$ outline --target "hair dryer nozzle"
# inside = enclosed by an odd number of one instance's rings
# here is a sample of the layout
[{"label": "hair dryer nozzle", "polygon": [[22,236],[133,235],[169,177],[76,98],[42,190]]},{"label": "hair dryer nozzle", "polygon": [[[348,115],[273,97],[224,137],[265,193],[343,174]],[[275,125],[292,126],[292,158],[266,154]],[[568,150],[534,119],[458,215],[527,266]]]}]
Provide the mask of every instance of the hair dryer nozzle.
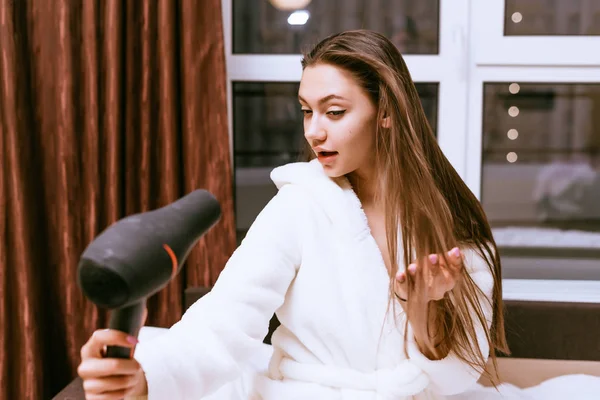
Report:
[{"label": "hair dryer nozzle", "polygon": [[155,210],[129,216],[116,222],[100,234],[86,249],[82,255],[78,269],[78,281],[85,295],[98,306],[112,309],[136,303],[160,290],[177,274],[195,244],[220,219],[221,209],[215,197],[206,190],[197,190],[166,206]]}]

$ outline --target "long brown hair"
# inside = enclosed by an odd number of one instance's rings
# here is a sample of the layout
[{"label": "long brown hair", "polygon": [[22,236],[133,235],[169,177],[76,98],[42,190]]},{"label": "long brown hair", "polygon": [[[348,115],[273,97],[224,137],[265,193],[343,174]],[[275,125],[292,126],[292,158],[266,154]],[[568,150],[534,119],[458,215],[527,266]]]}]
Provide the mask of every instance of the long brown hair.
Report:
[{"label": "long brown hair", "polygon": [[[398,49],[384,36],[368,30],[355,30],[330,36],[319,43],[302,58],[302,69],[321,63],[335,66],[350,72],[368,94],[378,109],[378,120],[388,117],[392,120],[389,129],[377,125],[375,142],[378,182],[382,182],[382,200],[385,208],[387,244],[391,262],[390,289],[394,289],[394,278],[398,270],[398,227],[400,223],[405,266],[432,253],[442,254],[457,245],[473,249],[487,262],[494,279],[492,302],[493,316],[490,329],[480,305],[481,292],[464,268],[460,282],[445,298],[434,303],[444,354],[451,352],[477,370],[495,381],[486,364],[487,355],[482,355],[475,335],[475,323],[483,324],[494,367],[496,366],[496,351],[508,352],[504,329],[501,266],[496,245],[488,221],[480,203],[460,177],[441,150],[424,113],[417,91],[407,67]],[[408,301],[410,306],[411,277],[408,273],[409,285]]]}]

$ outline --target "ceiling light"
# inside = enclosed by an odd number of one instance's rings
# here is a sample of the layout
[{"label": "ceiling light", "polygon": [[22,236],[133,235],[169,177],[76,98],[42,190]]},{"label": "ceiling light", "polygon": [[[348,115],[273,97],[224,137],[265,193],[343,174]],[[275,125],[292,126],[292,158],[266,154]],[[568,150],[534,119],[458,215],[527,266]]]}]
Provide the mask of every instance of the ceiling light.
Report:
[{"label": "ceiling light", "polygon": [[307,11],[303,10],[301,11],[296,11],[290,14],[287,21],[289,25],[305,25],[309,18],[309,14]]},{"label": "ceiling light", "polygon": [[291,11],[305,8],[312,0],[269,0],[270,3],[276,8],[283,11]]}]

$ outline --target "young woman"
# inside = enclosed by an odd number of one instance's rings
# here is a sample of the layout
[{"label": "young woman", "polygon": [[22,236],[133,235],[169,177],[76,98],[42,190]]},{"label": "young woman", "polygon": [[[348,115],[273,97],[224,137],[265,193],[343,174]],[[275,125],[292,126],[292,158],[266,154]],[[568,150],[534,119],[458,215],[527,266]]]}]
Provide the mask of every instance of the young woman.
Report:
[{"label": "young woman", "polygon": [[[406,64],[397,49],[385,37],[370,31],[350,31],[326,38],[304,57],[299,95],[306,140],[312,153],[311,160],[275,168],[271,176],[279,191],[254,222],[242,244],[232,256],[211,292],[192,306],[168,332],[137,346],[134,360],[110,360],[100,358],[105,345],[133,346],[136,340],[116,331],[97,331],[82,350],[81,374],[88,399],[109,399],[148,394],[148,399],[283,399],[358,400],[443,399],[471,391],[482,374],[490,375],[488,358],[498,351],[508,352],[504,334],[500,259],[483,209],[441,151],[427,121]],[[272,337],[272,347],[261,344],[274,311],[281,324]]]}]

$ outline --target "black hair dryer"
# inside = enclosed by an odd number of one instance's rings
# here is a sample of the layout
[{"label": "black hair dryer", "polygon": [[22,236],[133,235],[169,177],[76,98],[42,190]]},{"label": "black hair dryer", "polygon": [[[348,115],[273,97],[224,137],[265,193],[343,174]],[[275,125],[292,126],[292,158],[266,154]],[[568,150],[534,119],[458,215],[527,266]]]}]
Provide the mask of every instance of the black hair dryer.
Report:
[{"label": "black hair dryer", "polygon": [[[196,190],[170,204],[155,210],[128,216],[112,224],[90,243],[83,253],[78,266],[78,283],[87,298],[98,306],[112,310],[108,328],[119,330],[136,337],[142,325],[143,316],[146,306],[146,299],[166,286],[177,274],[195,244],[220,219],[221,211],[219,203],[212,194],[205,190]],[[118,346],[109,346],[106,352],[106,357],[131,358],[133,353],[130,349]]]}]

